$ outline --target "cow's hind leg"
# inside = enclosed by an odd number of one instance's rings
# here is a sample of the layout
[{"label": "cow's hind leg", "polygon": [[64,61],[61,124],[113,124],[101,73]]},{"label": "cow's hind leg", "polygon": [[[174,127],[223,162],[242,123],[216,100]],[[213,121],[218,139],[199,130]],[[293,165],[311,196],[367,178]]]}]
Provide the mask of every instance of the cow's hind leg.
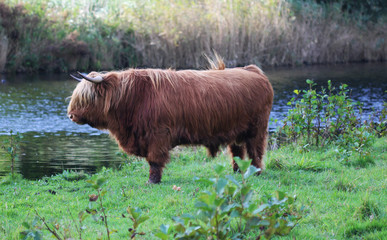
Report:
[{"label": "cow's hind leg", "polygon": [[229,151],[231,152],[232,156],[232,164],[234,172],[238,172],[239,170],[239,168],[237,164],[234,160],[234,157],[238,157],[242,159],[244,158],[246,149],[244,145],[231,144],[227,147],[229,147]]},{"label": "cow's hind leg", "polygon": [[153,154],[155,153],[152,153],[148,154],[147,159],[148,162],[150,167],[149,174],[149,178],[148,182],[154,184],[160,183],[161,181],[162,173],[166,163],[169,161],[169,152],[167,151],[165,152]]},{"label": "cow's hind leg", "polygon": [[258,133],[256,137],[255,138],[251,138],[246,141],[246,147],[248,155],[252,162],[251,164],[257,168],[258,168],[262,169],[256,174],[260,174],[264,166],[263,160],[263,156],[265,152],[266,146],[267,136],[267,132],[266,130],[263,132]]}]

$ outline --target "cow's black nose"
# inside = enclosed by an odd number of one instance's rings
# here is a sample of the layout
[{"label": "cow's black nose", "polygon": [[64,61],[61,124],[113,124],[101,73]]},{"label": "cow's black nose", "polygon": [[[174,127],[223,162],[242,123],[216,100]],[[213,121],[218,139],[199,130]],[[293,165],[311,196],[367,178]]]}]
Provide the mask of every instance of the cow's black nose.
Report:
[{"label": "cow's black nose", "polygon": [[73,119],[73,115],[71,114],[70,114],[67,116],[71,119]]}]

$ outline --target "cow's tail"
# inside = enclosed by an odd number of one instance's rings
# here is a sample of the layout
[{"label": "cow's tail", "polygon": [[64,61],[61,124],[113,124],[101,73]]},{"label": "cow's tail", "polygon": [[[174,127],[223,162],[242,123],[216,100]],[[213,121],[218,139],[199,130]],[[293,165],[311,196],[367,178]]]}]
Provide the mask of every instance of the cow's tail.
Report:
[{"label": "cow's tail", "polygon": [[248,71],[254,72],[260,75],[264,75],[264,73],[260,68],[255,65],[249,65],[243,68],[244,69]]},{"label": "cow's tail", "polygon": [[224,70],[225,68],[225,64],[222,57],[220,56],[215,52],[214,51],[214,56],[215,57],[211,58],[207,55],[205,55],[205,56],[207,60],[210,65],[209,69],[214,70]]}]

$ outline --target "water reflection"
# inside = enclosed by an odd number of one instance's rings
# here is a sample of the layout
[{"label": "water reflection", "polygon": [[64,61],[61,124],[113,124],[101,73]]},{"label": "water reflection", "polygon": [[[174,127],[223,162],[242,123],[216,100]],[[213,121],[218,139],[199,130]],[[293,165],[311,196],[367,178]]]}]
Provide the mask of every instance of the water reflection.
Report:
[{"label": "water reflection", "polygon": [[70,81],[66,75],[63,74],[59,75],[48,75],[52,77],[43,76],[39,79],[32,78],[32,81],[30,82],[31,77],[22,75],[8,76],[6,84],[0,84],[0,134],[8,134],[11,130],[22,133],[29,132],[50,132],[52,133],[62,131],[77,133],[101,134],[101,132],[87,126],[78,126],[70,122],[67,117],[67,108],[68,100],[66,100],[71,94],[77,83],[74,81]]},{"label": "water reflection", "polygon": [[[117,145],[104,133],[88,126],[78,126],[67,119],[66,113],[67,103],[66,98],[70,96],[77,83],[69,78],[67,74],[50,74],[38,75],[16,75],[2,76],[0,83],[0,135],[7,135],[11,130],[22,133],[24,137],[21,147],[22,154],[15,168],[27,178],[37,178],[63,172],[64,169],[84,170],[90,173],[103,166],[115,166],[120,164],[121,159],[114,154],[118,151]],[[380,111],[383,107],[383,101],[387,101],[387,63],[378,63],[376,64],[359,64],[328,66],[313,66],[309,67],[265,69],[275,91],[274,105],[271,116],[274,119],[281,119],[288,109],[287,103],[291,97],[294,89],[303,89],[307,88],[306,79],[312,79],[320,85],[326,85],[329,78],[336,87],[345,82],[352,90],[352,96],[355,100],[363,102],[365,110],[371,113],[373,108]],[[10,171],[9,162],[0,158],[0,176]],[[271,130],[275,129],[276,125],[272,122],[270,126]]]},{"label": "water reflection", "polygon": [[86,172],[94,172],[104,166],[118,166],[122,160],[116,154],[119,150],[116,144],[110,138],[107,134],[96,135],[82,134],[69,134],[65,132],[47,133],[28,132],[23,134],[21,146],[21,155],[16,167],[23,175],[25,178],[32,179],[40,178],[42,176],[50,176],[64,171],[69,169],[76,170],[83,170]]}]

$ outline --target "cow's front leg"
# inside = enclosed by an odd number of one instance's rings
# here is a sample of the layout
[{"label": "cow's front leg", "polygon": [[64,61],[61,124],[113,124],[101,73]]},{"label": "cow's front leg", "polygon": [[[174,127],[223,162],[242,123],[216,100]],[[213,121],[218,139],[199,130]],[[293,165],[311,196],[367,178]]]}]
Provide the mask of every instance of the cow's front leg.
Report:
[{"label": "cow's front leg", "polygon": [[150,166],[149,174],[149,178],[148,182],[154,184],[160,183],[161,181],[162,173],[166,163],[169,161],[169,153],[167,152],[165,153],[160,153],[154,154],[152,153],[148,154],[147,160]]}]

